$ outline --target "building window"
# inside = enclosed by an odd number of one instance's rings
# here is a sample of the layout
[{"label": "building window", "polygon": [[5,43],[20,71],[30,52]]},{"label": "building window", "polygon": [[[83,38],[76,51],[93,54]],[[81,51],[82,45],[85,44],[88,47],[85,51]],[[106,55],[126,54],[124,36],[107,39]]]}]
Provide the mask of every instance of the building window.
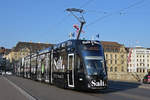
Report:
[{"label": "building window", "polygon": [[121,64],[124,64],[124,61],[122,59]]},{"label": "building window", "polygon": [[138,59],[137,60],[138,62]]},{"label": "building window", "polygon": [[145,71],[145,69],[143,69],[143,74]]},{"label": "building window", "polygon": [[117,72],[117,67],[115,67],[115,72]]},{"label": "building window", "polygon": [[106,53],[106,58],[107,60],[108,56]]},{"label": "building window", "polygon": [[142,69],[140,69],[140,74],[142,71]]},{"label": "building window", "polygon": [[139,69],[137,69],[137,72],[139,72]]},{"label": "building window", "polygon": [[115,64],[117,64],[117,60],[115,60]]},{"label": "building window", "polygon": [[142,66],[141,62],[140,65],[141,66]]},{"label": "building window", "polygon": [[112,60],[110,60],[110,64],[112,64]]},{"label": "building window", "polygon": [[149,67],[149,64],[146,65]]},{"label": "building window", "polygon": [[115,53],[115,59],[117,59],[117,55]]},{"label": "building window", "polygon": [[124,68],[123,65],[121,71],[124,72]]},{"label": "building window", "polygon": [[113,72],[113,68],[111,66],[110,68],[110,72]]},{"label": "building window", "polygon": [[112,59],[112,54],[110,54],[110,58]]}]

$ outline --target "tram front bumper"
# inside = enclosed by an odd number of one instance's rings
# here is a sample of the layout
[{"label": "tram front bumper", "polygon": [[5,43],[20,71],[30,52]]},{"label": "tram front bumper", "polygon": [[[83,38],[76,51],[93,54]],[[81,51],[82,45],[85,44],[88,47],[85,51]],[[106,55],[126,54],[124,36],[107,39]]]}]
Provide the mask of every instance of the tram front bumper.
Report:
[{"label": "tram front bumper", "polygon": [[103,90],[107,88],[107,86],[88,86],[88,89],[91,90]]}]

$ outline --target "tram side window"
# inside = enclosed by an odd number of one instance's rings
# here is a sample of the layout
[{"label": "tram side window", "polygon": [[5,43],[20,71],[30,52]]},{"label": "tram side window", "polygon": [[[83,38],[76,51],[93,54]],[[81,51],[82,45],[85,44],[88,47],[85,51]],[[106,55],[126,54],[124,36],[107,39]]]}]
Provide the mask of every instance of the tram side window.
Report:
[{"label": "tram side window", "polygon": [[31,73],[35,74],[36,68],[35,70],[36,66],[36,58],[32,58],[31,61]]},{"label": "tram side window", "polygon": [[44,57],[41,61],[41,73],[44,74],[45,70],[45,64],[46,66],[45,59]]},{"label": "tram side window", "polygon": [[81,59],[79,55],[77,55],[77,68],[78,72],[83,72],[83,61],[82,63]]},{"label": "tram side window", "polygon": [[46,62],[45,66],[45,70],[47,75],[49,75],[49,71],[50,65],[49,67],[50,62],[49,58],[50,54],[48,53],[47,52],[46,57],[45,61],[46,59],[45,64]]},{"label": "tram side window", "polygon": [[58,53],[54,53],[54,61],[53,59],[54,63],[53,61],[54,66],[53,64],[54,67],[54,71],[57,72],[65,72],[67,69],[67,53],[68,52],[64,51],[59,53],[57,52]]},{"label": "tram side window", "polygon": [[67,61],[68,63],[67,58],[68,60],[67,56],[67,52],[66,51],[61,53],[62,59],[62,71],[65,72],[66,72],[67,68]]}]

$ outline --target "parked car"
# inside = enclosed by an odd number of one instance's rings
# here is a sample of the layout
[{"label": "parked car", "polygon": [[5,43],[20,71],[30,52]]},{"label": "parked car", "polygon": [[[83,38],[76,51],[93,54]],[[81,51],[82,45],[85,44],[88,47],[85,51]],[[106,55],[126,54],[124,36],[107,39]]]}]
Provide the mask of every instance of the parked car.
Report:
[{"label": "parked car", "polygon": [[2,75],[5,75],[5,72],[3,70]]},{"label": "parked car", "polygon": [[143,79],[143,83],[149,83],[150,85],[150,75],[145,75]]},{"label": "parked car", "polygon": [[12,75],[12,72],[6,72],[6,75]]}]

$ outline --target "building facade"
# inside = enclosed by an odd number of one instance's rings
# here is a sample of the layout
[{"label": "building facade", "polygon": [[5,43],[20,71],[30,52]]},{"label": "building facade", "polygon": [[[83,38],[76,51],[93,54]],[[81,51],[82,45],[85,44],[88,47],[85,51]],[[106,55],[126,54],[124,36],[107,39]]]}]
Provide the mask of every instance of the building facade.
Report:
[{"label": "building facade", "polygon": [[6,57],[6,58],[10,60],[10,62],[17,61],[21,58],[22,58],[30,54],[31,53],[35,53],[40,50],[47,48],[53,45],[53,44],[40,43],[26,42],[18,42],[15,47],[13,47],[10,53],[4,56]]},{"label": "building facade", "polygon": [[102,44],[104,49],[105,57],[107,65],[107,68],[108,74],[112,73],[116,73],[127,72],[127,53],[124,45],[122,45],[116,42],[111,42],[103,41],[101,42]]},{"label": "building facade", "polygon": [[128,48],[128,70],[129,72],[144,73],[148,73],[150,70],[150,49],[141,47],[136,47],[134,48]]},{"label": "building facade", "polygon": [[0,73],[2,69],[3,70],[4,70],[6,63],[6,59],[2,56],[4,56],[5,48],[4,47],[0,47]]}]

